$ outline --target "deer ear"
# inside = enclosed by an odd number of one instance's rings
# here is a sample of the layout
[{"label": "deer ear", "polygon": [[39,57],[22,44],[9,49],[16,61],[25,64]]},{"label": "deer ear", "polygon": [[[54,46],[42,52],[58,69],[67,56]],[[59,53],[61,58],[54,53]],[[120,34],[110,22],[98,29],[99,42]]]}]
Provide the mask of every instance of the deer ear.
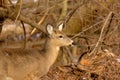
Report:
[{"label": "deer ear", "polygon": [[46,29],[48,33],[48,34],[52,34],[53,32],[53,26],[49,24],[48,24],[46,28]]},{"label": "deer ear", "polygon": [[58,28],[59,31],[62,31],[63,27],[63,23],[59,25]]}]

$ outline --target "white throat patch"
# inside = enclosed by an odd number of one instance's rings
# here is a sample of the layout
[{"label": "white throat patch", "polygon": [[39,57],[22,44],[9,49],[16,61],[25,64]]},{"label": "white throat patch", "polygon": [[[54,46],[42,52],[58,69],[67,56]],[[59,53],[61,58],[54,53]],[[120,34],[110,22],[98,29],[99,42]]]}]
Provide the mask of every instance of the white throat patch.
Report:
[{"label": "white throat patch", "polygon": [[6,77],[5,80],[14,80],[10,77]]},{"label": "white throat patch", "polygon": [[57,50],[59,50],[59,47],[56,47]]}]

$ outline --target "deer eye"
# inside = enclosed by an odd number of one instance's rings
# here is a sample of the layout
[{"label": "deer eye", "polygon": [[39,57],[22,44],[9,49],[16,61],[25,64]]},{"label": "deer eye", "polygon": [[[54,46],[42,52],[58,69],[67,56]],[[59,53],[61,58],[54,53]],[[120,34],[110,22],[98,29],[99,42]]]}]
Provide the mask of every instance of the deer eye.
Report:
[{"label": "deer eye", "polygon": [[63,38],[63,36],[59,36],[59,38]]}]

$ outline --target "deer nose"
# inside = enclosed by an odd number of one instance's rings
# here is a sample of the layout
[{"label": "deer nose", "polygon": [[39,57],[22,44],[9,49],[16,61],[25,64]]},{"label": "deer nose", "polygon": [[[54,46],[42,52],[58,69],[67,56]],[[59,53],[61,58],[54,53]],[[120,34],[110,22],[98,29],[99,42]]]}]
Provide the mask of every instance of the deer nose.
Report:
[{"label": "deer nose", "polygon": [[76,45],[76,42],[72,42],[72,45]]},{"label": "deer nose", "polygon": [[70,46],[75,46],[76,44],[73,40],[72,43],[71,42]]},{"label": "deer nose", "polygon": [[72,42],[73,47],[74,46],[77,45],[76,42]]}]

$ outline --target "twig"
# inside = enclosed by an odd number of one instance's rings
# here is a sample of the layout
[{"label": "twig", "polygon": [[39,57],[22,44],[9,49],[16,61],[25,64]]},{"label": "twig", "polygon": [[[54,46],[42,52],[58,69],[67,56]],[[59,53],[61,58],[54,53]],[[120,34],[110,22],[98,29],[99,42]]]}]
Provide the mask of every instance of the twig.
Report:
[{"label": "twig", "polygon": [[65,49],[67,52],[69,56],[71,61],[73,62],[74,61],[74,57],[73,57],[71,52],[70,51],[68,47],[65,47]]},{"label": "twig", "polygon": [[21,21],[23,29],[24,35],[24,43],[23,48],[26,48],[26,30],[24,24],[24,23],[25,22]]},{"label": "twig", "polygon": [[102,28],[101,31],[100,36],[94,48],[89,55],[90,57],[94,52],[95,54],[95,51],[98,47],[99,45],[102,41],[103,34],[105,27],[108,27],[110,23],[111,17],[112,19],[112,15],[113,13],[111,11],[105,21],[105,23],[104,23]]},{"label": "twig", "polygon": [[[22,4],[22,0],[18,0],[17,4],[21,4],[17,6],[19,7],[14,8],[17,9],[19,8],[15,21],[15,24],[17,20],[20,15]],[[17,13],[17,10],[16,11]]]},{"label": "twig", "polygon": [[89,0],[86,0],[86,1],[74,8],[71,12],[67,14],[65,23],[68,23],[71,18],[73,15],[80,7],[89,2]]},{"label": "twig", "polygon": [[15,7],[11,0],[8,0],[10,4],[11,4],[14,9]]},{"label": "twig", "polygon": [[[47,16],[47,15],[49,11],[49,8],[38,23],[38,25],[41,25]],[[37,29],[38,28],[34,28],[31,33],[30,35],[33,35],[34,33]]]},{"label": "twig", "polygon": [[57,24],[57,26],[64,22],[65,17],[67,13],[67,8],[68,8],[67,4],[68,6],[67,1],[69,0],[63,0],[62,4],[63,6],[62,5],[62,10],[59,18]]},{"label": "twig", "polygon": [[87,31],[92,28],[101,23],[105,21],[103,20],[93,25],[86,29],[81,32],[80,32],[71,38],[73,39],[77,37],[86,31]]}]

